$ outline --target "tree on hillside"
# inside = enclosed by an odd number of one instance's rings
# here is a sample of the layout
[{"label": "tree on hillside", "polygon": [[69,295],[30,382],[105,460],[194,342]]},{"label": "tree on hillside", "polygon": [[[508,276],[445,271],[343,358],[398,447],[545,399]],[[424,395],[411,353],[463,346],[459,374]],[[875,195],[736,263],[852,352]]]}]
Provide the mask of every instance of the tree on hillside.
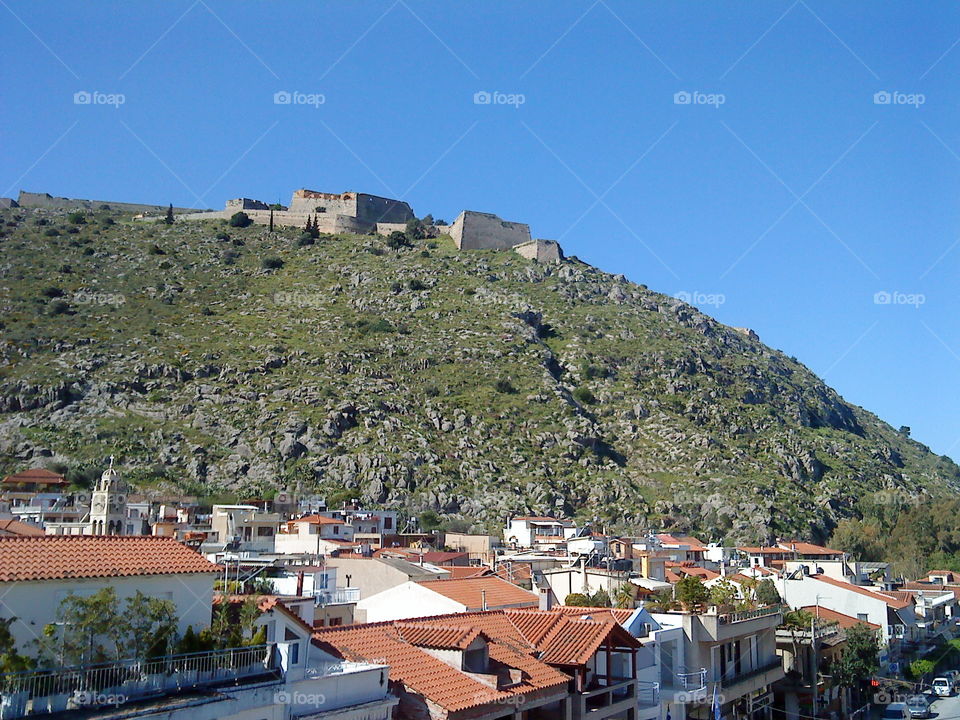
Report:
[{"label": "tree on hillside", "polygon": [[591,599],[588,595],[581,593],[572,593],[567,595],[564,601],[564,606],[581,607],[587,607],[591,606]]},{"label": "tree on hillside", "polygon": [[412,247],[412,244],[405,233],[398,231],[392,231],[388,237],[386,243],[389,248],[396,250],[406,247],[407,248]]},{"label": "tree on hillside", "polygon": [[406,223],[405,234],[408,240],[413,241],[422,239],[426,237],[426,232],[422,223],[419,219],[413,218]]},{"label": "tree on hillside", "polygon": [[269,218],[269,232],[273,232],[274,230],[274,212],[272,208],[271,207]]},{"label": "tree on hillside", "polygon": [[173,208],[171,203],[168,207],[164,221],[167,224],[174,224],[174,215]]},{"label": "tree on hillside", "polygon": [[240,211],[233,214],[229,220],[229,225],[232,227],[238,227],[240,228],[247,227],[254,221],[244,212]]}]

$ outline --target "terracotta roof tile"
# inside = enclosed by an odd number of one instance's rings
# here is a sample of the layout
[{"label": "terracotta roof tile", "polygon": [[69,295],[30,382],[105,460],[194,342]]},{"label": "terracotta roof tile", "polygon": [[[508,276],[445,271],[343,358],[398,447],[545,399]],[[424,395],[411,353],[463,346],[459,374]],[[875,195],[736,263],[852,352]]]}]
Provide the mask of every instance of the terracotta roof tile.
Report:
[{"label": "terracotta roof tile", "polygon": [[471,578],[430,580],[419,581],[421,585],[450,599],[465,606],[469,610],[478,610],[483,608],[484,600],[488,609],[502,608],[513,606],[536,606],[539,602],[538,596],[531,592],[518,587],[496,576]]},{"label": "terracotta roof tile", "polygon": [[848,615],[831,610],[822,606],[804,606],[801,609],[816,617],[823,619],[837,622],[841,628],[847,629],[861,623],[873,629],[879,629],[880,625],[865,621],[859,619]]},{"label": "terracotta roof tile", "polygon": [[0,537],[5,536],[45,536],[46,534],[42,528],[29,524],[13,518],[0,520]]},{"label": "terracotta roof tile", "polygon": [[805,542],[789,541],[782,541],[780,546],[790,551],[794,551],[804,555],[842,555],[843,551],[828,548],[814,544]]},{"label": "terracotta roof tile", "polygon": [[479,627],[473,626],[438,626],[427,624],[409,623],[399,622],[394,625],[394,629],[401,640],[416,646],[443,649],[453,649],[466,650],[482,633]]},{"label": "terracotta roof tile", "polygon": [[0,537],[0,582],[29,581],[75,578],[115,577],[193,573],[216,573],[220,569],[198,553],[172,538],[149,536],[62,536],[46,535],[41,537]]},{"label": "terracotta roof tile", "polygon": [[66,483],[64,476],[48,470],[40,468],[26,470],[6,477],[3,482],[6,484],[19,484],[24,483],[61,485]]},{"label": "terracotta roof tile", "polygon": [[912,600],[907,601],[860,586],[838,580],[822,575],[812,575],[811,577],[819,581],[875,599],[884,601],[887,605],[895,610],[903,609],[914,604]]}]

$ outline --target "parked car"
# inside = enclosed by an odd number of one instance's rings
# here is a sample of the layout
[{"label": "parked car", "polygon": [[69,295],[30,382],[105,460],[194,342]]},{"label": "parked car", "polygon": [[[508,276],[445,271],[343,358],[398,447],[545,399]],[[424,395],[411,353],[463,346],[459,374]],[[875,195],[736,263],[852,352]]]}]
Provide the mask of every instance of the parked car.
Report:
[{"label": "parked car", "polygon": [[960,670],[950,670],[945,673],[945,677],[951,680],[952,684],[955,689],[960,689]]},{"label": "parked car", "polygon": [[934,679],[932,685],[933,690],[936,695],[942,697],[950,696],[953,692],[954,684],[951,678],[941,676]]},{"label": "parked car", "polygon": [[916,695],[908,698],[906,704],[907,709],[911,718],[929,718],[931,715],[930,704],[927,698],[922,695]]},{"label": "parked car", "polygon": [[901,702],[894,702],[885,706],[881,716],[881,720],[910,720],[911,716],[906,704]]}]

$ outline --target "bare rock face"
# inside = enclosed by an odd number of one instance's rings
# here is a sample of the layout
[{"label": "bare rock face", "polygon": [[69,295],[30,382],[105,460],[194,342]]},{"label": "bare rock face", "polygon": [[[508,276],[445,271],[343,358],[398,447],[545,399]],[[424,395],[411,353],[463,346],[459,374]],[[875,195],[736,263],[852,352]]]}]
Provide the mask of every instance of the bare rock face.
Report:
[{"label": "bare rock face", "polygon": [[540,264],[510,251],[458,250],[448,237],[428,238],[399,249],[371,236],[322,236],[313,245],[299,246],[297,229],[229,228],[198,222],[168,226],[133,222],[128,214],[91,209],[72,233],[65,212],[53,209],[0,208],[3,337],[0,353],[0,472],[53,462],[84,470],[115,454],[145,487],[233,490],[254,494],[272,489],[355,497],[366,503],[415,512],[430,508],[471,521],[498,522],[507,514],[567,512],[627,532],[668,525],[734,541],[766,540],[776,535],[823,539],[839,519],[855,513],[859,500],[879,492],[943,493],[960,488],[959,468],[841,398],[800,363],[762,344],[755,333],[723,326],[691,306],[572,259]]}]

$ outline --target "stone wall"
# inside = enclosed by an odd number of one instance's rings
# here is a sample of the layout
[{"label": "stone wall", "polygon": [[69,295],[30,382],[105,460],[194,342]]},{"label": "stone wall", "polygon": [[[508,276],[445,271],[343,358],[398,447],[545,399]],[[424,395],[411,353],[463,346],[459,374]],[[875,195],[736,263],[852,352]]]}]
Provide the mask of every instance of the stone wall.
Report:
[{"label": "stone wall", "polygon": [[407,202],[361,193],[356,195],[356,218],[372,223],[405,223],[414,218],[414,214]]},{"label": "stone wall", "polygon": [[[96,210],[102,205],[107,205],[113,210],[148,213],[165,213],[168,205],[154,205],[118,202],[54,197],[47,193],[33,193],[20,190],[18,202],[21,207],[41,208],[55,210]],[[175,212],[184,213],[195,212],[190,208],[174,207]]]},{"label": "stone wall", "polygon": [[503,220],[495,214],[464,210],[447,230],[459,249],[508,249],[520,244],[530,242],[532,238],[528,225]]},{"label": "stone wall", "polygon": [[556,241],[541,239],[536,239],[531,241],[514,246],[514,251],[524,257],[545,263],[554,262],[560,262],[563,258],[562,249]]},{"label": "stone wall", "polygon": [[0,209],[7,209],[19,207],[19,204],[14,200],[12,198],[0,197]]},{"label": "stone wall", "polygon": [[231,214],[239,211],[252,210],[269,210],[269,205],[261,201],[247,198],[239,198],[226,201],[225,211]]},{"label": "stone wall", "polygon": [[306,189],[300,189],[293,192],[289,211],[305,215],[315,213],[333,215],[340,214],[357,217],[357,193],[347,192],[338,194],[318,192]]},{"label": "stone wall", "polygon": [[378,235],[388,236],[395,231],[404,232],[406,229],[406,223],[397,222],[399,223],[376,222],[376,231]]}]

